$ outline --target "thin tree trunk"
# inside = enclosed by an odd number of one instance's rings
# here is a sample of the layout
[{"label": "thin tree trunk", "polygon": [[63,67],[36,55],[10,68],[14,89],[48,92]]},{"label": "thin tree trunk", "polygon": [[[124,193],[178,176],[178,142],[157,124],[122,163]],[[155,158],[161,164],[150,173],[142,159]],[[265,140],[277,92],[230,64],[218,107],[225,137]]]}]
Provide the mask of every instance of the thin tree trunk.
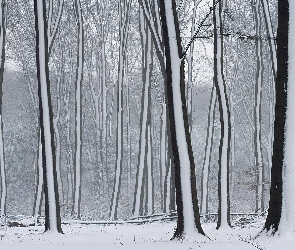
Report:
[{"label": "thin tree trunk", "polygon": [[[268,144],[267,149],[268,161],[269,163],[271,162],[274,137],[274,127],[273,125],[275,117],[274,115],[275,113],[275,85],[277,74],[277,55],[276,40],[274,34],[269,8],[269,4],[268,0],[261,0],[262,4],[265,22],[265,25],[267,30],[268,38],[268,42],[270,51],[272,67],[274,82],[270,83],[269,92],[269,102],[270,112],[269,116],[270,130],[268,137]],[[271,167],[270,169],[269,176],[269,181],[271,178]]]},{"label": "thin tree trunk", "polygon": [[37,160],[37,172],[36,176],[37,176],[35,196],[34,203],[33,213],[33,217],[37,220],[37,217],[42,214],[41,213],[42,198],[43,192],[43,176],[42,157],[42,152],[41,135],[41,131],[42,130],[38,129],[38,141]]},{"label": "thin tree trunk", "polygon": [[268,41],[270,50],[271,58],[272,68],[274,79],[275,80],[276,80],[277,70],[277,63],[276,46],[275,35],[274,37],[273,27],[272,23],[269,9],[269,5],[268,0],[261,0],[265,21],[265,25],[267,30],[268,36]]},{"label": "thin tree trunk", "polygon": [[111,204],[110,218],[117,221],[117,214],[118,204],[121,186],[122,165],[123,155],[123,90],[124,70],[124,66],[125,58],[128,33],[130,17],[129,16],[130,6],[130,2],[123,0],[123,8],[121,3],[119,3],[120,19],[120,42],[119,55],[118,78],[117,83],[118,87],[117,92],[117,126],[116,149],[116,165],[115,178]]},{"label": "thin tree trunk", "polygon": [[147,171],[147,194],[148,194],[146,198],[147,198],[147,205],[148,203],[147,210],[147,214],[150,215],[154,213],[153,196],[154,189],[153,178],[153,169],[152,154],[152,150],[151,131],[151,125],[149,124],[147,128]]},{"label": "thin tree trunk", "polygon": [[1,191],[0,212],[0,216],[6,214],[6,210],[7,190],[6,171],[5,167],[4,148],[3,131],[2,110],[2,100],[3,92],[2,90],[3,84],[4,65],[5,59],[5,33],[6,35],[5,26],[5,4],[6,4],[5,0],[2,0],[0,6],[0,61],[0,93],[0,167],[1,187]]},{"label": "thin tree trunk", "polygon": [[143,83],[142,92],[141,110],[140,125],[141,123],[140,134],[138,163],[138,167],[137,171],[135,191],[133,212],[133,216],[138,216],[139,212],[141,192],[143,183],[142,184],[144,170],[145,166],[145,161],[147,149],[147,137],[148,121],[150,101],[150,85],[152,70],[152,45],[151,34],[149,30],[143,17],[142,10],[140,10],[140,26],[142,45],[142,58],[143,62],[142,73],[142,79]]},{"label": "thin tree trunk", "polygon": [[219,162],[218,185],[218,194],[219,202],[218,215],[217,230],[221,227],[224,228],[230,226],[230,217],[229,194],[229,170],[230,148],[230,134],[231,130],[230,119],[230,113],[227,93],[224,79],[223,70],[223,41],[222,36],[223,32],[221,16],[222,10],[222,3],[220,2],[216,4],[216,0],[213,0],[213,5],[217,7],[213,9],[214,31],[214,82],[216,89],[219,104],[219,108],[221,128],[221,134],[219,150]]},{"label": "thin tree trunk", "polygon": [[[256,74],[255,95],[254,118],[254,141],[255,159],[255,163],[257,171],[257,177],[256,200],[256,213],[263,212],[264,208],[263,199],[263,191],[264,187],[263,182],[263,173],[264,171],[262,155],[261,134],[261,101],[262,95],[263,73],[262,51],[262,47],[260,39],[255,39],[256,51]],[[256,37],[261,37],[261,28],[260,5],[260,1],[256,0],[253,4],[254,20],[255,21]]]},{"label": "thin tree trunk", "polygon": [[167,191],[167,185],[166,187],[167,181],[167,174],[169,173],[166,173],[167,166],[166,151],[167,153],[166,142],[166,115],[166,105],[164,101],[164,99],[162,105],[161,125],[160,145],[160,176],[161,196],[161,208],[165,214],[167,205],[166,203]]},{"label": "thin tree trunk", "polygon": [[210,167],[211,156],[212,152],[213,138],[214,128],[214,124],[216,105],[217,98],[216,97],[216,90],[215,86],[212,87],[208,118],[207,134],[206,143],[205,154],[202,172],[202,178],[201,185],[202,183],[201,196],[201,213],[203,216],[207,214],[208,214],[208,186]]},{"label": "thin tree trunk", "polygon": [[72,214],[76,217],[80,219],[81,189],[81,170],[82,136],[82,88],[83,72],[84,54],[83,21],[81,5],[80,0],[75,0],[75,8],[77,20],[78,28],[78,44],[77,63],[78,61],[76,76],[76,109],[75,126],[76,130],[75,147],[75,161],[74,182],[74,199],[72,211]]}]

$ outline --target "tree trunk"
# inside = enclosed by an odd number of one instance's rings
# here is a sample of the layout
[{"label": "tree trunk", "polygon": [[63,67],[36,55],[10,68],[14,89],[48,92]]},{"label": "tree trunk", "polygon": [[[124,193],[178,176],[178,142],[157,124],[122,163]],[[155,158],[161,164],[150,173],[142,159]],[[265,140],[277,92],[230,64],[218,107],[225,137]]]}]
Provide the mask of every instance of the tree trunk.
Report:
[{"label": "tree trunk", "polygon": [[200,222],[196,190],[195,168],[188,123],[187,110],[185,97],[184,74],[184,62],[182,59],[182,51],[180,34],[177,17],[175,0],[167,0],[165,1],[160,1],[160,13],[162,24],[163,39],[164,43],[166,60],[166,80],[167,102],[169,109],[170,132],[175,168],[176,198],[178,217],[177,227],[174,234],[174,238],[177,238],[190,235],[197,231],[204,235]]},{"label": "tree trunk", "polygon": [[78,47],[77,60],[78,66],[77,64],[76,81],[76,109],[75,126],[76,130],[75,147],[75,160],[74,183],[74,200],[73,204],[72,213],[76,218],[80,219],[81,188],[81,170],[82,136],[82,90],[83,70],[84,56],[83,25],[83,21],[81,5],[80,0],[75,0],[75,7],[76,15],[78,26]]},{"label": "tree trunk", "polygon": [[36,35],[36,56],[37,68],[38,90],[40,121],[41,133],[42,153],[44,181],[45,207],[45,231],[51,230],[50,231],[62,233],[61,224],[59,201],[57,177],[56,169],[55,152],[52,109],[50,92],[49,73],[48,62],[49,58],[48,47],[48,43],[46,31],[47,28],[46,23],[46,7],[42,0],[35,0],[34,3],[35,25]]},{"label": "tree trunk", "polygon": [[221,16],[222,10],[222,3],[220,2],[216,4],[216,0],[213,0],[213,6],[217,6],[213,10],[214,32],[214,82],[216,89],[219,104],[219,108],[221,128],[221,135],[219,149],[219,162],[218,185],[218,194],[219,202],[218,215],[217,230],[221,227],[226,227],[230,226],[229,186],[229,173],[230,147],[230,134],[231,130],[230,119],[230,113],[227,93],[224,79],[223,70],[223,38],[222,36],[223,32]]},{"label": "tree trunk", "polygon": [[6,205],[7,193],[6,172],[5,166],[4,149],[3,131],[2,112],[2,99],[3,93],[2,89],[3,83],[4,65],[5,59],[5,32],[6,34],[5,27],[5,0],[2,0],[0,4],[0,58],[0,110],[0,167],[1,187],[1,191],[0,212],[0,216],[6,214]]},{"label": "tree trunk", "polygon": [[[286,114],[285,135],[284,155],[283,172],[283,185],[282,206],[281,219],[279,225],[279,231],[280,235],[289,235],[294,238],[295,222],[295,200],[294,195],[295,181],[294,183],[295,175],[295,157],[294,153],[295,117],[295,104],[294,100],[295,92],[295,74],[294,70],[295,64],[295,1],[289,1],[289,14],[287,12],[284,17],[287,19],[289,15],[289,31],[287,28],[288,33],[283,38],[287,40],[288,46],[284,48],[288,48],[287,75],[287,86],[285,86],[285,91],[287,94],[287,105]],[[279,72],[279,66],[278,68],[278,74]]]},{"label": "tree trunk", "polygon": [[35,221],[40,214],[41,216],[41,210],[43,191],[44,186],[43,183],[43,178],[42,157],[42,152],[41,135],[41,131],[42,130],[38,129],[38,140],[37,159],[37,164],[36,162],[37,168],[37,172],[36,177],[37,175],[36,186],[34,202],[33,215],[35,217]]},{"label": "tree trunk", "polygon": [[148,134],[147,135],[150,103],[150,85],[152,70],[152,45],[151,34],[149,30],[143,17],[142,10],[140,10],[140,29],[142,45],[142,58],[143,62],[142,73],[142,79],[143,83],[142,92],[141,111],[140,124],[141,124],[140,133],[138,164],[136,179],[136,183],[134,201],[133,216],[139,216],[139,208],[142,186],[143,174],[145,166],[146,161],[145,160],[146,158]]},{"label": "tree trunk", "polygon": [[277,74],[275,86],[276,94],[275,112],[274,131],[273,151],[272,162],[271,178],[270,197],[268,213],[264,228],[274,234],[278,229],[281,217],[282,199],[282,171],[284,160],[285,123],[286,119],[287,94],[288,68],[288,37],[289,15],[289,0],[280,0],[278,3],[278,19],[277,42]]},{"label": "tree trunk", "polygon": [[201,212],[203,216],[207,214],[208,214],[208,186],[210,167],[211,156],[212,152],[213,138],[214,128],[214,124],[216,105],[216,89],[214,85],[212,88],[211,94],[210,107],[209,106],[208,121],[207,134],[206,143],[205,154],[202,173],[202,178],[201,185],[202,183],[201,196]]},{"label": "tree trunk", "polygon": [[117,221],[117,216],[118,202],[120,193],[121,183],[122,166],[123,154],[123,91],[124,69],[124,65],[126,52],[126,48],[128,33],[130,17],[129,16],[130,6],[130,2],[124,0],[123,3],[119,3],[120,21],[120,27],[119,25],[120,33],[120,41],[119,56],[118,75],[117,86],[118,84],[117,95],[117,131],[116,146],[116,165],[115,178],[111,204],[110,218]]},{"label": "tree trunk", "polygon": [[[255,95],[254,116],[254,141],[255,159],[255,163],[257,174],[256,199],[256,207],[255,212],[260,213],[264,211],[263,196],[264,185],[263,184],[264,178],[263,174],[264,170],[262,154],[261,135],[261,103],[262,95],[263,73],[262,50],[262,45],[260,39],[255,39],[256,53],[256,77],[255,92],[254,90]],[[256,34],[257,38],[261,36],[261,27],[260,6],[260,2],[260,0],[253,1],[253,11],[255,24]]]},{"label": "tree trunk", "polygon": [[166,105],[164,101],[164,99],[162,105],[161,124],[160,144],[160,176],[161,196],[161,208],[165,214],[167,206],[167,203],[166,205],[167,181],[167,174],[168,176],[167,167],[167,157],[166,136],[167,138],[166,131]]}]

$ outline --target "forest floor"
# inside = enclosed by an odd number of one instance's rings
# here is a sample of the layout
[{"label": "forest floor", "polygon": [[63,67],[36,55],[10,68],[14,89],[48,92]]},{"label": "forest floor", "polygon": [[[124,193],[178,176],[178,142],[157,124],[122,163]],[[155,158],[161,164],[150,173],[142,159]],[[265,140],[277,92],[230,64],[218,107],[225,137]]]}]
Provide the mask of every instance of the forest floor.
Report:
[{"label": "forest floor", "polygon": [[254,249],[267,250],[288,250],[295,249],[295,234],[284,238],[263,236],[255,240],[250,239],[261,231],[262,222],[249,224],[241,226],[236,226],[232,229],[225,229],[215,230],[216,223],[204,223],[203,228],[210,240],[203,237],[196,239],[192,238],[181,241],[171,241],[176,222],[156,222],[139,225],[132,224],[92,225],[73,224],[63,225],[64,234],[57,234],[49,232],[43,233],[44,226],[18,227],[10,227],[0,231],[0,250],[38,250],[42,249],[51,250],[89,250],[128,249],[133,250],[137,249],[142,250],[154,250],[158,249],[165,250],[193,250],[197,249],[212,250],[250,250]]}]

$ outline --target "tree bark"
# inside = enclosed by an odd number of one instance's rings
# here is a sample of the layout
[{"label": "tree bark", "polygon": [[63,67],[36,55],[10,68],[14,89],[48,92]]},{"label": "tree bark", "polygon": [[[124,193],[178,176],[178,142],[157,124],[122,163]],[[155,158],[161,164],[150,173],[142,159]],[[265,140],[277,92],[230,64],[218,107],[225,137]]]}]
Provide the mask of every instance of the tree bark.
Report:
[{"label": "tree bark", "polygon": [[118,75],[117,86],[118,84],[117,95],[117,122],[116,155],[116,165],[115,178],[111,204],[110,218],[117,221],[117,216],[118,202],[120,193],[121,185],[122,164],[123,156],[123,91],[124,69],[124,63],[126,55],[126,48],[128,33],[130,19],[129,15],[130,7],[130,2],[124,0],[123,3],[119,3],[120,7],[119,6],[120,16],[120,24],[119,28],[120,30],[120,41],[119,56]]},{"label": "tree bark", "polygon": [[[255,89],[254,94],[255,92],[254,116],[254,141],[255,159],[255,163],[257,174],[256,199],[256,210],[255,208],[256,213],[260,213],[264,211],[264,205],[263,201],[264,187],[263,183],[264,179],[264,170],[262,154],[261,135],[261,107],[262,95],[263,73],[262,50],[262,45],[260,39],[255,39],[256,63],[256,78]],[[257,0],[253,2],[253,10],[255,25],[256,33],[256,37],[261,37],[261,27],[260,6],[260,2],[261,1]]]},{"label": "tree bark", "polygon": [[2,89],[3,85],[4,65],[5,59],[5,36],[6,32],[5,27],[5,4],[6,4],[5,0],[2,0],[0,4],[0,58],[0,168],[1,186],[1,190],[0,211],[0,216],[6,214],[6,208],[7,192],[6,171],[5,166],[4,147],[3,132],[2,111],[2,99],[3,93]]},{"label": "tree bark", "polygon": [[201,185],[202,183],[201,194],[201,212],[204,217],[209,212],[208,209],[208,186],[210,167],[211,156],[212,152],[213,138],[214,128],[214,124],[216,105],[216,89],[214,85],[212,88],[211,94],[210,107],[209,106],[208,120],[207,135],[206,142],[205,155],[203,165],[202,174],[202,178]]},{"label": "tree bark", "polygon": [[72,211],[72,214],[79,219],[81,217],[80,213],[81,195],[81,169],[82,147],[82,88],[83,74],[84,52],[84,40],[83,21],[81,5],[80,0],[75,0],[75,8],[77,20],[78,28],[78,45],[77,60],[76,85],[76,90],[75,88],[76,96],[76,109],[75,126],[76,130],[75,147],[75,161],[74,182],[74,199]]},{"label": "tree bark", "polygon": [[48,64],[49,58],[47,34],[46,13],[46,6],[42,0],[35,0],[34,3],[35,25],[36,35],[36,53],[37,71],[38,87],[39,109],[41,133],[42,152],[43,170],[44,183],[45,205],[45,231],[51,230],[50,231],[62,233],[61,224],[59,201],[56,167],[53,122],[53,115],[51,101],[49,77],[49,71]]},{"label": "tree bark", "polygon": [[220,119],[221,129],[221,135],[219,149],[219,162],[218,185],[218,192],[219,204],[218,213],[217,230],[221,227],[226,227],[230,226],[230,217],[229,194],[229,171],[230,149],[230,142],[231,140],[230,135],[231,131],[230,116],[228,97],[226,90],[226,85],[224,80],[223,69],[223,36],[222,38],[223,31],[221,15],[222,13],[222,3],[220,2],[216,4],[216,0],[213,0],[213,6],[217,6],[213,10],[214,32],[214,82],[216,89],[219,106]]},{"label": "tree bark", "polygon": [[273,151],[272,162],[271,177],[270,198],[267,218],[264,227],[266,231],[271,231],[272,235],[276,233],[278,229],[281,217],[282,201],[282,171],[284,160],[285,123],[286,119],[287,93],[288,69],[288,38],[289,16],[289,0],[280,0],[278,3],[278,18],[277,41],[277,76],[275,84],[276,96],[275,111],[274,132]]},{"label": "tree bark", "polygon": [[176,5],[174,0],[168,0],[164,1],[160,1],[160,12],[166,60],[166,80],[167,102],[169,110],[170,132],[175,168],[176,198],[178,217],[177,227],[174,234],[174,238],[179,238],[192,233],[197,230],[200,234],[204,235],[200,222],[196,190],[195,172],[195,168],[190,136],[188,122],[186,102],[185,97],[184,74],[184,61],[181,59],[183,54],[176,10]]}]

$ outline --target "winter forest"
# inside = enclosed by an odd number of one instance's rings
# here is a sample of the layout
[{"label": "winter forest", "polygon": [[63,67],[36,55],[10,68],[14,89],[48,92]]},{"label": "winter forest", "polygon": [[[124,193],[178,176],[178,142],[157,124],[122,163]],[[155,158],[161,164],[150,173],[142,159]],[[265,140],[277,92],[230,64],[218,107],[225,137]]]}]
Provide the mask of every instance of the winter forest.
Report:
[{"label": "winter forest", "polygon": [[295,2],[289,0],[39,0],[0,0],[0,249],[6,249],[179,249],[293,249],[295,241],[295,143],[295,67]]}]

